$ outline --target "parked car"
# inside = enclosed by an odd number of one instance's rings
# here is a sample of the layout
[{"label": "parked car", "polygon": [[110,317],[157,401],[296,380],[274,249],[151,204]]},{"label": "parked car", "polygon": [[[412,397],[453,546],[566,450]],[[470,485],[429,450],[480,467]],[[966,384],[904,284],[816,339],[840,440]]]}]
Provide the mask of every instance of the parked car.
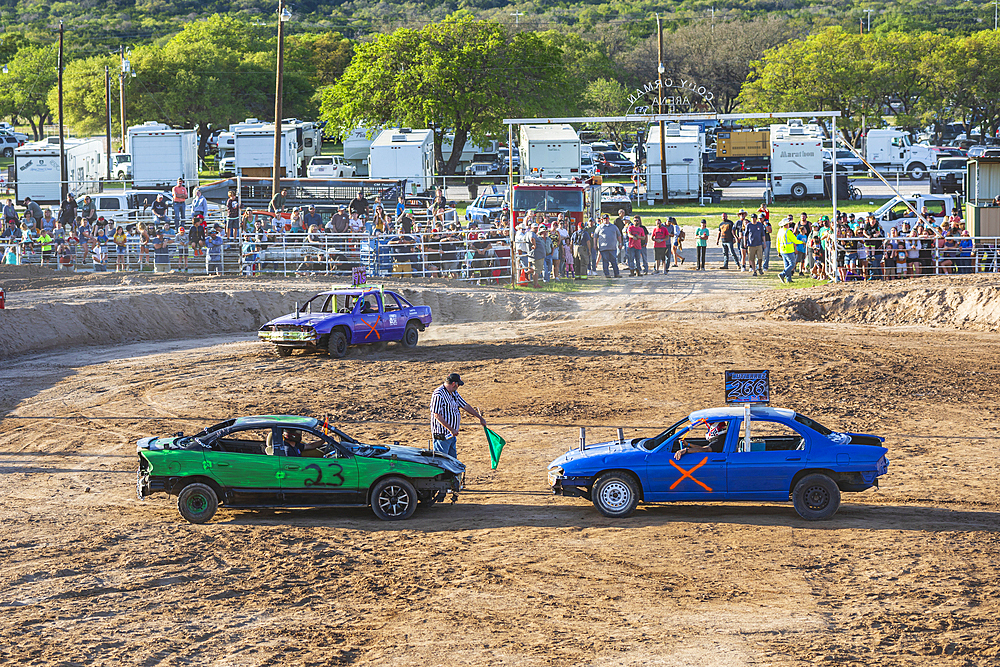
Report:
[{"label": "parked car", "polygon": [[14,151],[22,144],[19,140],[11,134],[0,132],[0,155],[6,158],[10,158],[14,156]]},{"label": "parked car", "polygon": [[196,434],[142,438],[137,443],[138,463],[136,489],[140,501],[160,492],[176,497],[179,514],[191,523],[202,524],[213,518],[220,504],[230,508],[295,507],[370,507],[379,519],[390,521],[410,518],[419,504],[430,505],[450,494],[454,503],[464,481],[465,467],[458,459],[433,451],[398,445],[365,444],[324,421],[309,417],[284,415],[238,417],[211,426]]},{"label": "parked car", "polygon": [[593,161],[592,155],[591,153],[581,154],[581,174],[585,176],[597,175],[597,168]]},{"label": "parked car", "polygon": [[964,182],[967,169],[967,159],[963,157],[941,157],[935,167],[929,171],[929,194],[942,194],[947,193],[964,194]]},{"label": "parked car", "polygon": [[963,148],[952,146],[929,146],[930,151],[938,158],[947,157],[965,157],[967,152]]},{"label": "parked car", "polygon": [[475,153],[471,162],[465,169],[465,175],[472,178],[485,177],[494,174],[499,165],[498,160],[498,155],[495,153]]},{"label": "parked car", "polygon": [[[866,172],[868,169],[864,162],[848,150],[838,150],[836,154],[838,173],[843,171]],[[832,171],[832,150],[823,148],[822,152],[825,171]]]},{"label": "parked car", "polygon": [[606,151],[593,151],[592,158],[600,174],[631,174],[635,166],[635,164],[619,151],[611,150]]},{"label": "parked car", "polygon": [[414,306],[397,292],[383,290],[379,287],[361,286],[354,288],[346,288],[317,294],[302,305],[302,309],[270,321],[260,328],[258,335],[261,340],[275,345],[279,356],[288,357],[296,348],[309,351],[328,350],[332,358],[343,358],[351,345],[381,344],[398,340],[404,349],[416,347],[419,335],[432,321],[431,309],[427,306]]},{"label": "parked car", "polygon": [[504,194],[485,194],[479,196],[474,202],[467,207],[465,214],[465,219],[470,226],[490,225],[499,220],[503,211],[505,200]]},{"label": "parked car", "polygon": [[605,184],[601,186],[601,211],[603,212],[615,214],[622,209],[628,214],[632,214],[632,202],[629,197],[625,186],[620,184]]},{"label": "parked car", "polygon": [[792,502],[798,515],[808,520],[830,519],[839,508],[842,492],[859,492],[878,486],[878,478],[888,472],[887,450],[883,445],[884,439],[873,435],[837,432],[791,410],[759,406],[751,407],[748,439],[742,405],[696,411],[654,436],[615,442],[606,442],[570,450],[550,463],[547,480],[555,495],[586,497],[605,516],[620,518],[632,514],[639,502],[710,501]]},{"label": "parked car", "polygon": [[348,162],[342,156],[314,156],[307,167],[307,177],[312,178],[350,178],[355,176],[356,170],[355,166]]}]

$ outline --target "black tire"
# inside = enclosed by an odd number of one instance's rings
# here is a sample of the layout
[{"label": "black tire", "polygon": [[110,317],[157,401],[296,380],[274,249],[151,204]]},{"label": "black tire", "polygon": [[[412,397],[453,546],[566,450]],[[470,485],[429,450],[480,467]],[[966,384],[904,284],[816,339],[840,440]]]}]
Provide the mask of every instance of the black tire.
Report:
[{"label": "black tire", "polygon": [[610,472],[603,475],[594,483],[591,492],[593,503],[600,513],[607,517],[622,518],[630,516],[634,511],[638,503],[638,491],[636,482],[631,476],[623,473]]},{"label": "black tire", "polygon": [[342,358],[347,354],[348,346],[348,341],[343,331],[336,330],[330,333],[328,348],[331,358]]},{"label": "black tire", "polygon": [[922,180],[928,177],[928,172],[926,166],[921,163],[915,163],[910,166],[908,174],[911,180]]},{"label": "black tire", "polygon": [[187,521],[197,524],[201,524],[210,520],[216,512],[218,507],[218,499],[214,490],[208,485],[201,483],[193,483],[184,487],[178,495],[178,509],[180,513]]},{"label": "black tire", "polygon": [[3,149],[3,154],[2,152],[3,157],[7,158],[15,156],[14,155],[14,151],[13,149],[8,147],[8,148]]},{"label": "black tire", "polygon": [[416,347],[418,343],[419,335],[418,329],[416,324],[412,322],[409,322],[406,327],[404,334],[401,340],[401,344],[404,348],[411,349]]},{"label": "black tire", "polygon": [[794,506],[797,513],[806,520],[823,520],[831,518],[838,511],[841,500],[840,490],[835,482],[827,475],[816,473],[805,476],[795,485],[792,496]]},{"label": "black tire", "polygon": [[808,192],[806,185],[800,183],[796,183],[791,186],[790,193],[793,198],[797,200],[801,200],[805,198]]},{"label": "black tire", "polygon": [[377,517],[385,521],[405,520],[412,516],[417,507],[418,501],[417,493],[411,482],[399,477],[391,477],[379,481],[372,490],[371,497],[371,506],[374,513]]},{"label": "black tire", "polygon": [[938,182],[932,179],[929,185],[929,194],[943,194],[943,187],[938,187]]},{"label": "black tire", "polygon": [[279,357],[287,357],[291,355],[293,348],[286,346],[276,346],[276,350]]},{"label": "black tire", "polygon": [[715,182],[719,188],[725,188],[729,187],[733,183],[733,178],[729,175],[723,174],[715,177]]}]

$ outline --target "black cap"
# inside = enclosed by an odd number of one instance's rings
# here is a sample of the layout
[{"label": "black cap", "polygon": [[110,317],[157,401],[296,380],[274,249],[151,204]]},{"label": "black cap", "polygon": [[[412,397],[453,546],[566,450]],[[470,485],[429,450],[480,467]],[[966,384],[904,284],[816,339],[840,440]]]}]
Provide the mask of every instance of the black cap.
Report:
[{"label": "black cap", "polygon": [[463,381],[458,373],[452,373],[448,375],[445,381],[446,384],[456,383],[460,386],[464,385],[464,381]]}]

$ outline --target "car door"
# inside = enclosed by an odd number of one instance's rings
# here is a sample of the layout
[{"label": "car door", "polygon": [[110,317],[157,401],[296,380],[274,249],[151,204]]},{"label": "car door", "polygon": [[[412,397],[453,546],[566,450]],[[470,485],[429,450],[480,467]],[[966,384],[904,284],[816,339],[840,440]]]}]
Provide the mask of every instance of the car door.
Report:
[{"label": "car door", "polygon": [[[719,500],[727,499],[727,452],[731,451],[736,429],[730,424],[726,445],[721,453],[709,452],[684,454],[679,461],[675,460],[672,444],[677,440],[669,440],[647,457],[647,481],[644,493],[645,501]],[[693,430],[681,437],[694,443],[704,444],[704,438],[696,438]]]},{"label": "car door", "polygon": [[406,305],[402,303],[391,293],[383,293],[383,301],[384,311],[382,323],[385,329],[384,335],[384,339],[392,341],[402,339],[407,319],[404,313],[402,312]]},{"label": "car door", "polygon": [[[376,292],[370,292],[357,300],[352,314],[353,322],[351,343],[355,345],[380,342],[386,340],[386,326],[384,320],[384,310],[380,294]],[[363,312],[366,303],[370,312]]]},{"label": "car door", "polygon": [[[290,504],[300,503],[304,505],[331,504],[355,504],[358,494],[358,468],[354,457],[331,438],[309,429],[290,429],[301,432],[303,445],[324,444],[335,453],[327,456],[275,456],[279,467],[279,481],[284,501]],[[280,428],[274,438],[282,437]]]},{"label": "car door", "polygon": [[746,433],[740,419],[739,439],[728,459],[727,481],[730,499],[787,501],[791,482],[795,474],[805,466],[808,443],[808,435],[803,427],[792,421],[777,418],[753,417],[750,426],[751,446],[749,451],[739,451]]},{"label": "car door", "polygon": [[279,467],[277,457],[265,455],[266,438],[271,429],[257,427],[228,431],[215,438],[211,444],[212,450],[205,453],[205,471],[224,487],[239,495],[250,494],[276,497],[279,492]]}]

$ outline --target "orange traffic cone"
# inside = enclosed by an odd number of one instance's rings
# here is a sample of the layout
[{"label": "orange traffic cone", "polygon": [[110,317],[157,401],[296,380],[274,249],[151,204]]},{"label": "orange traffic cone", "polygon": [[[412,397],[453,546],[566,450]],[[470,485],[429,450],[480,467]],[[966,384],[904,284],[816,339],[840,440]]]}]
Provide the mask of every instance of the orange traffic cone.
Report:
[{"label": "orange traffic cone", "polygon": [[519,276],[518,283],[520,285],[528,285],[530,282],[527,275],[526,270],[522,268]]}]

